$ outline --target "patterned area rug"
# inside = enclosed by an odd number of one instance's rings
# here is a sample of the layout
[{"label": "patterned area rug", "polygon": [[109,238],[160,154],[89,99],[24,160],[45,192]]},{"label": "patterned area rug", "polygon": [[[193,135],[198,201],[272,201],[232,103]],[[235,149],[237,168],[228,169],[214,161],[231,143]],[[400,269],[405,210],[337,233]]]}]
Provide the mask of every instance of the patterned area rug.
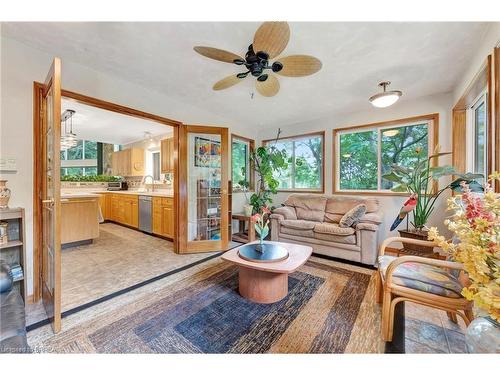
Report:
[{"label": "patterned area rug", "polygon": [[374,300],[374,284],[373,271],[313,257],[307,263],[289,277],[289,295],[281,301],[271,304],[255,304],[238,295],[238,275],[237,268],[218,259],[208,262],[206,268],[131,304],[88,321],[37,344],[37,351],[85,353],[91,352],[106,353],[344,353],[348,352],[363,353],[383,352],[384,345],[380,340],[380,311]]}]

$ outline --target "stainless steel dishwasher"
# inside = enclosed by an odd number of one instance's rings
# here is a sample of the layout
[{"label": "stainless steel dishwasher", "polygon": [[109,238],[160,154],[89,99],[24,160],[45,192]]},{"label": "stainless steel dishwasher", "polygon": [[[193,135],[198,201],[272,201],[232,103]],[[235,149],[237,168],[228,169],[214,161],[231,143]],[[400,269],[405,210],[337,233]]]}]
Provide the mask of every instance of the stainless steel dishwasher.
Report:
[{"label": "stainless steel dishwasher", "polygon": [[152,233],[152,197],[150,196],[141,195],[139,198],[139,229],[144,232],[148,233]]}]

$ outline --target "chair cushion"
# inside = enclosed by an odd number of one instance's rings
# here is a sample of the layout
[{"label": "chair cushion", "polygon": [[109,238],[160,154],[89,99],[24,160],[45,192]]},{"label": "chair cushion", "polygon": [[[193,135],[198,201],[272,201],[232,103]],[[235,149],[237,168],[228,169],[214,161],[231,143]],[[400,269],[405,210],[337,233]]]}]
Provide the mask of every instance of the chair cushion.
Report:
[{"label": "chair cushion", "polygon": [[346,236],[353,235],[355,231],[354,228],[350,227],[344,228],[340,227],[339,224],[329,223],[319,223],[314,225],[314,232],[318,233],[335,235],[342,236]]},{"label": "chair cushion", "polygon": [[[393,273],[392,282],[397,285],[437,295],[452,298],[462,298],[461,292],[463,288],[458,279],[444,269],[439,267],[413,262],[399,264]],[[397,258],[393,256],[383,255],[378,258],[379,267],[384,278],[389,264]]]},{"label": "chair cushion", "polygon": [[340,227],[345,228],[351,227],[357,224],[361,218],[361,217],[365,215],[366,211],[366,205],[362,204],[359,204],[351,209],[343,215],[342,219],[340,220],[339,225]]}]

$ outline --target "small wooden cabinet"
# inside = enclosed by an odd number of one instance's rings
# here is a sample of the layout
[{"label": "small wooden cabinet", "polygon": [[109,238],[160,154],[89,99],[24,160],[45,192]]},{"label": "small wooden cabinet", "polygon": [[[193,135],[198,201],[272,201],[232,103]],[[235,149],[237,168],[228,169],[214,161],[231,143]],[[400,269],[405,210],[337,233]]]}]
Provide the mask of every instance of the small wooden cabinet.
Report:
[{"label": "small wooden cabinet", "polygon": [[138,148],[131,148],[120,151],[117,151],[112,154],[112,165],[113,175],[120,176],[143,176],[145,171],[144,154],[144,149]]},{"label": "small wooden cabinet", "polygon": [[174,138],[169,138],[161,141],[161,173],[174,173],[175,164],[174,159],[174,153],[175,149],[174,144]]},{"label": "small wooden cabinet", "polygon": [[174,215],[173,198],[165,197],[153,197],[153,233],[159,235],[170,238],[174,238],[175,232],[174,219]]}]

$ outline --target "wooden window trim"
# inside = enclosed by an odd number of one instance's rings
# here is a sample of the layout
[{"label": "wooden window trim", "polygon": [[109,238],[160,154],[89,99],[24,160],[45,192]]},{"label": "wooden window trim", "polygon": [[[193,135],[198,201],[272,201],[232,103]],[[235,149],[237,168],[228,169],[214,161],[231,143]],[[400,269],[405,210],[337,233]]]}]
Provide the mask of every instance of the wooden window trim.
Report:
[{"label": "wooden window trim", "polygon": [[[316,136],[322,136],[322,157],[321,180],[321,188],[316,190],[317,189],[278,189],[277,192],[292,193],[300,193],[325,194],[325,147],[326,131],[322,130],[324,131],[320,131],[295,135],[284,137],[280,137],[278,141],[286,140],[297,139]],[[262,141],[262,145],[264,146],[268,143],[276,141],[276,139],[267,139]]]},{"label": "wooden window trim", "polygon": [[[232,179],[232,147],[234,140],[238,140],[249,143],[249,152],[253,152],[255,149],[255,140],[250,138],[245,137],[232,133],[231,136],[231,181]],[[255,192],[255,175],[253,172],[253,164],[252,160],[249,160],[250,166],[249,176],[250,178],[249,188],[248,192]],[[233,188],[233,193],[243,193],[243,190],[239,189],[235,189],[235,183],[234,180],[232,184]]]},{"label": "wooden window trim", "polygon": [[[360,195],[397,196],[409,196],[409,193],[401,193],[397,192],[374,190],[376,191],[356,190],[341,190],[337,188],[337,157],[336,144],[337,134],[345,132],[354,131],[361,129],[377,129],[383,127],[393,126],[422,121],[429,122],[431,129],[431,136],[430,143],[428,147],[429,151],[434,150],[439,141],[439,113],[432,113],[419,116],[415,116],[399,119],[345,127],[333,129],[332,146],[333,151],[332,156],[332,170],[333,174],[332,179],[332,190],[334,194],[343,195]],[[437,158],[431,160],[432,166],[437,166]],[[437,190],[437,182],[435,182],[432,190]]]}]

